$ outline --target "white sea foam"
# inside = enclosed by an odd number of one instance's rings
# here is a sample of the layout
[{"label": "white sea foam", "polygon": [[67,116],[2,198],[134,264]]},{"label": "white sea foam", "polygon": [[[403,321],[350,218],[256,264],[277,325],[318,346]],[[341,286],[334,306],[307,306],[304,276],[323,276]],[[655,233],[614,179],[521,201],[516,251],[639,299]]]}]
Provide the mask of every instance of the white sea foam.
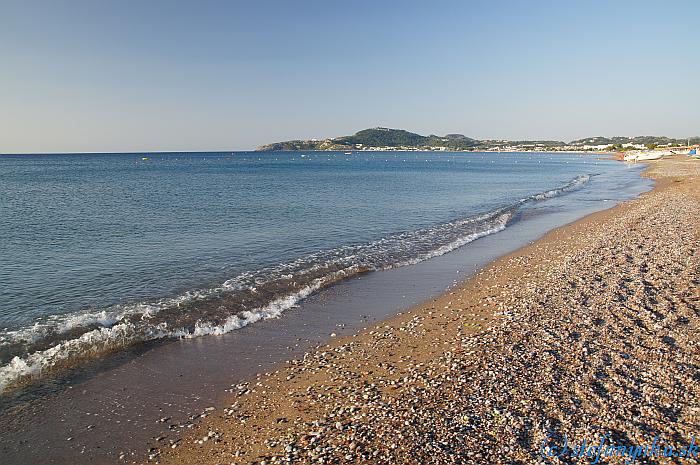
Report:
[{"label": "white sea foam", "polygon": [[16,330],[8,330],[0,335],[0,347],[18,343],[34,343],[50,335],[59,335],[78,328],[82,328],[96,325],[104,328],[108,328],[133,316],[147,319],[165,308],[172,307],[193,299],[192,294],[188,293],[177,297],[164,299],[151,303],[142,302],[123,305],[117,305],[104,309],[88,310],[66,314],[52,315],[44,318],[29,326]]},{"label": "white sea foam", "polygon": [[585,184],[590,180],[590,175],[580,175],[575,178],[567,184],[559,188],[554,189],[533,195],[528,199],[537,200],[543,200],[557,196],[569,191],[575,190],[579,188]]},{"label": "white sea foam", "polygon": [[497,217],[497,220],[493,226],[488,228],[459,238],[432,251],[422,254],[415,258],[398,263],[390,268],[392,268],[416,264],[426,260],[446,254],[475,240],[485,236],[499,232],[505,229],[509,220],[513,215],[509,213],[503,213]]},{"label": "white sea foam", "polygon": [[249,325],[263,319],[267,319],[279,317],[284,311],[294,307],[305,298],[329,284],[353,275],[357,272],[356,266],[350,269],[344,270],[319,279],[314,280],[311,284],[294,293],[274,300],[264,307],[250,311],[244,311],[232,316],[228,317],[222,325],[217,325],[198,321],[193,332],[182,331],[173,333],[173,336],[177,336],[187,338],[192,338],[207,335],[222,335]]},{"label": "white sea foam", "polygon": [[104,327],[84,333],[80,337],[62,342],[46,350],[37,351],[22,358],[16,356],[7,364],[0,368],[0,394],[10,385],[18,381],[39,377],[42,373],[51,371],[63,364],[94,355],[98,355],[142,341],[169,338],[194,338],[207,335],[222,335],[263,319],[276,318],[286,310],[295,306],[302,300],[330,283],[335,282],[357,273],[357,267],[352,267],[315,280],[311,284],[292,294],[274,300],[264,307],[248,311],[243,311],[229,317],[220,325],[199,321],[191,331],[183,329],[169,330],[166,323],[152,326],[145,332],[140,330],[130,323],[121,323],[108,328]]},{"label": "white sea foam", "polygon": [[[30,345],[50,336],[55,336],[86,328],[85,332],[76,337],[59,342],[47,349],[32,351],[25,355],[15,357],[0,368],[0,392],[21,381],[39,377],[62,366],[73,364],[77,361],[140,342],[166,338],[193,338],[208,335],[222,335],[264,319],[275,318],[313,293],[335,282],[357,274],[363,270],[389,269],[414,264],[445,254],[477,239],[504,230],[518,208],[514,205],[416,231],[409,231],[385,237],[369,243],[317,252],[280,265],[238,275],[213,288],[190,291],[173,298],[123,305],[62,315],[51,316],[19,330],[0,332],[0,347],[21,343]],[[164,310],[216,296],[239,292],[256,293],[258,287],[283,279],[308,282],[295,291],[275,298],[266,304],[251,310],[239,311],[229,316],[221,323],[212,321],[203,316],[189,328],[169,326],[167,321],[151,321]],[[577,177],[562,187],[530,196],[520,203],[544,200],[579,188],[590,180],[590,175]]]}]

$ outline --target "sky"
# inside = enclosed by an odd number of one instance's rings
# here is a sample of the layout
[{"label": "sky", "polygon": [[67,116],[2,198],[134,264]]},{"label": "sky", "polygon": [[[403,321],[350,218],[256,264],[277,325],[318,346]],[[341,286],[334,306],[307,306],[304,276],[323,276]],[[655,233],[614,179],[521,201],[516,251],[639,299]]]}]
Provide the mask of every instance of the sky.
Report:
[{"label": "sky", "polygon": [[700,1],[632,1],[410,1],[290,1],[101,1],[0,1],[0,153],[225,150],[248,150],[262,144],[281,140],[335,137],[378,126],[405,129],[422,134],[460,133],[474,138],[571,140],[596,135],[663,135],[681,137],[700,135]]}]

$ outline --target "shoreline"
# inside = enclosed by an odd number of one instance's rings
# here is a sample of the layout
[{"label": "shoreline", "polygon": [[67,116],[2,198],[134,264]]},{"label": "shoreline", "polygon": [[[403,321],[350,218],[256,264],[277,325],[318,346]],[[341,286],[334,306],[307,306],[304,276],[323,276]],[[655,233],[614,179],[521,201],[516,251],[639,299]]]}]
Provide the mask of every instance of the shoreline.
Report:
[{"label": "shoreline", "polygon": [[[492,261],[533,241],[555,228],[638,195],[651,188],[652,182],[639,176],[643,166],[631,167],[607,162],[611,168],[591,177],[592,187],[553,197],[520,212],[513,223],[499,233],[483,237],[471,245],[414,265],[364,275],[335,284],[305,299],[299,307],[289,309],[278,319],[264,320],[224,335],[213,337],[178,340],[120,352],[97,360],[74,376],[54,378],[34,390],[20,391],[16,401],[8,399],[3,414],[6,426],[0,436],[0,460],[5,463],[78,464],[89,458],[93,464],[136,463],[148,455],[148,447],[158,448],[187,436],[195,424],[216,413],[206,409],[224,406],[234,384],[252,379],[257,373],[275,370],[289,360],[315,350],[332,340],[332,332],[340,337],[358,332],[367,326],[391,317],[444,292]],[[52,451],[49,457],[41,451]]]},{"label": "shoreline", "polygon": [[[152,341],[197,337],[212,334],[217,336],[240,328],[261,318],[275,317],[312,293],[346,279],[352,279],[367,271],[382,271],[416,263],[448,252],[476,239],[501,231],[531,210],[545,210],[535,206],[542,200],[547,200],[580,189],[599,173],[578,173],[567,182],[547,184],[542,191],[518,200],[514,198],[485,208],[477,207],[472,213],[467,209],[460,215],[450,212],[438,220],[394,230],[368,236],[367,241],[343,242],[297,254],[271,259],[272,266],[257,266],[255,262],[210,279],[202,277],[198,284],[188,285],[162,294],[139,291],[132,294],[131,288],[140,289],[133,281],[142,278],[131,275],[124,276],[124,282],[134,285],[113,284],[120,290],[113,297],[123,299],[118,302],[106,300],[87,307],[66,304],[72,311],[57,313],[32,308],[33,302],[30,297],[9,303],[28,316],[37,313],[35,322],[6,327],[0,335],[3,345],[0,355],[0,395],[12,394],[56,378],[96,359]],[[174,273],[167,267],[154,274],[174,280],[192,280],[186,272]],[[586,171],[597,169],[597,164],[618,165],[613,163],[586,160],[581,157],[564,157],[578,165],[590,163]],[[587,200],[620,201],[635,193],[621,196],[609,189],[604,198]],[[56,289],[48,290],[49,294],[61,293],[60,286],[71,286],[70,278]],[[579,203],[576,207],[586,214],[588,206]],[[95,289],[99,290],[106,283],[97,281]],[[491,157],[491,163],[500,162],[501,157]],[[10,286],[19,287],[22,283],[11,281]],[[124,292],[132,297],[122,298],[118,296]],[[639,178],[631,172],[627,177]],[[286,274],[290,266],[294,273]],[[79,297],[82,291],[73,290]]]},{"label": "shoreline", "polygon": [[[576,200],[576,193],[562,197],[560,202],[549,200],[543,207],[524,215],[499,234],[484,237],[469,246],[419,264],[366,275],[339,283],[306,299],[300,307],[291,309],[279,319],[264,321],[223,336],[176,341],[143,351],[130,351],[116,356],[114,362],[103,363],[76,379],[59,380],[63,387],[51,388],[45,399],[23,399],[21,409],[7,412],[7,429],[0,439],[5,444],[0,453],[8,463],[82,463],[83,456],[93,463],[137,463],[150,454],[149,448],[161,450],[176,442],[176,449],[187,442],[192,428],[206,418],[217,415],[238,383],[253,380],[256,374],[279,369],[295,357],[314,352],[326,344],[363,331],[368,326],[389,320],[422,302],[428,302],[501,257],[509,255],[559,227],[569,224],[594,212],[612,207],[604,202],[620,203],[652,187],[649,179],[639,183],[642,165],[634,169],[634,184],[623,183],[615,190],[593,190]],[[36,452],[51,450],[49,458]],[[35,452],[26,449],[26,444],[33,444]],[[163,379],[173,383],[164,388]]]},{"label": "shoreline", "polygon": [[[412,423],[417,419],[442,422],[429,429],[450,431],[459,421],[453,418],[445,424],[444,412],[453,410],[455,405],[434,409],[439,398],[431,397],[434,415],[425,417],[413,412],[406,415],[407,397],[452,396],[455,390],[433,385],[454,383],[454,378],[461,379],[470,364],[479,364],[485,356],[477,357],[471,344],[507,320],[523,317],[509,307],[518,300],[504,300],[524,278],[530,279],[535,268],[538,276],[562,255],[585,251],[587,244],[582,245],[570,239],[585,237],[587,232],[616,224],[618,219],[663,196],[672,196],[685,188],[684,194],[697,199],[698,192],[688,180],[697,175],[698,167],[693,161],[674,158],[651,164],[645,175],[656,178],[655,188],[639,198],[587,216],[571,224],[554,229],[537,241],[493,262],[449,292],[352,336],[340,338],[270,374],[237,386],[228,409],[213,414],[194,429],[190,436],[173,444],[153,445],[150,459],[165,463],[244,463],[263,460],[270,464],[283,459],[302,462],[325,458],[339,461],[412,462],[421,452],[399,442],[419,428]],[[502,456],[489,456],[497,448],[474,447],[446,456],[477,460],[488,456],[495,460],[533,458],[526,448],[511,444]],[[515,416],[499,411],[489,417],[466,420],[460,425],[473,433],[462,433],[464,440],[478,438],[480,434],[469,428],[475,424],[492,423],[495,430]],[[394,435],[369,423],[380,409],[389,425],[401,416],[400,427]],[[437,366],[445,370],[445,359],[457,367],[451,376],[440,375]],[[553,299],[566,298],[549,292],[546,287],[538,290]],[[576,283],[569,291],[578,293],[588,283]],[[459,390],[475,383],[474,378],[459,384]],[[475,402],[490,400],[488,396],[472,396]],[[697,403],[697,384],[691,394]],[[686,172],[674,172],[682,163]],[[480,404],[466,411],[472,412],[484,406]],[[511,403],[500,400],[507,411]],[[585,301],[595,300],[595,294],[590,294]],[[540,439],[532,432],[530,441]],[[531,313],[530,318],[539,319],[540,315]],[[375,437],[380,429],[383,441]],[[501,294],[492,293],[495,285]],[[518,382],[505,383],[518,387]],[[328,444],[318,450],[318,444]]]}]

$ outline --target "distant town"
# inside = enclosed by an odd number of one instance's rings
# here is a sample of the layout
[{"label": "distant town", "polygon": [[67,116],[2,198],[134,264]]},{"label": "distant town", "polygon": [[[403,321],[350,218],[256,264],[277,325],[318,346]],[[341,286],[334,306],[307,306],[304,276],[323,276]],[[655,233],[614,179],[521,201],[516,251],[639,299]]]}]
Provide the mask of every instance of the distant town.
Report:
[{"label": "distant town", "polygon": [[527,141],[495,140],[496,139],[483,140],[473,139],[461,134],[448,134],[444,136],[429,135],[425,136],[404,130],[379,127],[360,131],[353,135],[326,139],[294,140],[274,143],[257,147],[257,151],[298,151],[302,150],[335,151],[479,151],[502,152],[533,152],[548,151],[579,152],[583,151],[596,152],[621,152],[639,150],[651,150],[659,148],[691,147],[700,143],[700,137],[691,137],[684,139],[675,139],[663,136],[605,137],[600,136],[580,139],[569,142],[545,140]]}]

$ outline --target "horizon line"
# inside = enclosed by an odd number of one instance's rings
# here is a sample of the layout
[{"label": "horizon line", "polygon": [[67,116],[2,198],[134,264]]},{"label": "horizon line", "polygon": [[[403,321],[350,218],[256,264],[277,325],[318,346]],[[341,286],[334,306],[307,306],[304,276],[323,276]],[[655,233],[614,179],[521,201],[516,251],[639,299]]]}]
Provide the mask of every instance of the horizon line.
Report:
[{"label": "horizon line", "polygon": [[[122,151],[118,150],[78,151],[66,151],[44,152],[31,151],[13,152],[4,152],[0,151],[0,156],[13,155],[58,155],[105,154],[131,154],[154,153],[164,154],[173,153],[205,153],[242,152],[258,152],[257,148],[267,145],[284,142],[314,140],[331,140],[346,136],[334,136],[331,137],[304,139],[299,138],[274,141],[261,144],[252,149],[232,149],[218,150],[220,149],[172,150],[155,149],[153,150],[128,150]],[[475,138],[456,132],[450,132],[441,136],[437,134],[428,134],[433,136],[444,137],[450,134],[459,134],[471,139],[478,141],[534,142],[541,142],[545,141],[556,142],[562,142],[568,145],[572,142],[587,139],[602,137],[607,138],[624,137],[628,138],[643,137],[664,137],[679,140],[700,138],[700,135],[679,137],[675,137],[663,135],[641,134],[632,136],[624,135],[607,136],[601,135],[585,137],[569,140],[571,141],[552,139],[518,139],[496,138]],[[406,131],[414,134],[423,135],[409,130],[382,126],[376,126],[371,128],[367,128],[356,131],[353,135],[361,131],[369,129],[384,129]]]}]

